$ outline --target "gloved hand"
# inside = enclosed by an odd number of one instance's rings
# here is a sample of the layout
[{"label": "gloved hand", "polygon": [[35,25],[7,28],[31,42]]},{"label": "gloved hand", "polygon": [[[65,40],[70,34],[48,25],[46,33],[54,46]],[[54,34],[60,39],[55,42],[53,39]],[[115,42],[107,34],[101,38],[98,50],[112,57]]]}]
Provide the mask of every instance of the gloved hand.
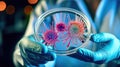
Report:
[{"label": "gloved hand", "polygon": [[23,37],[19,42],[20,52],[23,60],[26,66],[27,65],[31,65],[38,66],[38,64],[44,64],[49,61],[54,61],[54,60],[56,57],[57,56],[53,53],[48,51],[47,47],[41,43],[35,42],[35,39],[33,35],[27,37]]},{"label": "gloved hand", "polygon": [[96,45],[101,45],[102,47],[102,48],[96,51],[93,51],[83,48],[78,49],[77,53],[70,55],[72,57],[82,60],[87,62],[91,62],[99,64],[106,63],[112,60],[120,58],[120,41],[113,35],[109,33],[101,33],[97,34],[93,34],[90,39],[92,41],[96,43]]}]

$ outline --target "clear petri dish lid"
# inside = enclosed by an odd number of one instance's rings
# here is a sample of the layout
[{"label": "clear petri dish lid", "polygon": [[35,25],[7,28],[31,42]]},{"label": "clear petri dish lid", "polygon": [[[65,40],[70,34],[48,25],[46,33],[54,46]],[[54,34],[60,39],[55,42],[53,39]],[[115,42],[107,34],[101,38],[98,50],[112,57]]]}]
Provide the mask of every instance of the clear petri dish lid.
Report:
[{"label": "clear petri dish lid", "polygon": [[57,54],[62,55],[66,55],[70,54],[75,53],[77,49],[86,47],[88,44],[89,39],[91,31],[90,30],[91,26],[89,21],[87,17],[81,12],[74,9],[68,8],[56,8],[49,10],[44,13],[40,16],[39,17],[36,22],[34,28],[34,33],[35,39],[36,41],[41,43],[48,47],[49,51],[52,51],[56,53]]}]

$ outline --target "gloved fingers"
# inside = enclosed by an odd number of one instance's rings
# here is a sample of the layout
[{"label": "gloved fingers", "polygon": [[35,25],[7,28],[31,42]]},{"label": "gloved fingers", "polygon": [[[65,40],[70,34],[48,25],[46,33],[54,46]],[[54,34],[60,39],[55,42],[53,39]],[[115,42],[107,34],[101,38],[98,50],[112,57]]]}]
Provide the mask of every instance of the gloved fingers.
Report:
[{"label": "gloved fingers", "polygon": [[48,61],[52,61],[55,60],[56,56],[56,54],[48,51],[48,52],[44,54],[40,54],[29,50],[25,50],[26,53],[25,54],[21,48],[21,55],[24,60],[24,62],[28,64],[28,63],[31,64],[35,65],[40,64],[44,64],[48,62]]},{"label": "gloved fingers", "polygon": [[23,56],[22,55],[22,59],[23,59],[25,64],[29,65],[33,64],[32,65],[38,66],[40,64],[44,64],[48,62],[49,61],[38,60],[40,61],[32,60],[30,59]]},{"label": "gloved fingers", "polygon": [[96,63],[101,64],[105,62],[105,58],[106,58],[104,54],[105,53],[98,52],[94,52],[90,50],[83,48],[79,48],[81,49],[77,49],[79,50],[75,53],[68,56],[75,58],[76,58],[83,61]]},{"label": "gloved fingers", "polygon": [[117,58],[118,56],[119,58],[119,52],[118,54],[119,50],[119,43],[120,43],[118,39],[113,35],[108,33],[98,33],[100,34],[95,34],[91,35],[91,39],[90,40],[94,42],[99,43],[105,46],[102,47],[102,48],[95,52],[92,51],[84,48],[77,49],[79,50],[74,54],[70,55],[72,57],[82,60],[87,62],[91,62],[100,64],[105,63]]},{"label": "gloved fingers", "polygon": [[29,50],[26,50],[26,53],[27,57],[31,59],[32,60],[40,60],[53,61],[56,57],[55,53],[50,52],[48,51],[47,53],[43,54],[36,53]]},{"label": "gloved fingers", "polygon": [[34,65],[39,64],[44,64],[49,61],[53,61],[56,57],[57,56],[53,53],[49,51],[48,51],[47,47],[43,44],[41,43],[35,42],[35,38],[34,40],[33,36],[28,36],[30,37],[25,37],[20,40],[19,43],[19,44],[21,55],[23,58],[25,62],[29,63],[29,62]]},{"label": "gloved fingers", "polygon": [[102,42],[106,42],[114,39],[116,37],[111,34],[107,33],[98,33],[100,34],[95,34],[91,35],[91,36],[90,40],[97,43]]},{"label": "gloved fingers", "polygon": [[45,60],[52,61],[56,59],[56,54],[52,52],[48,51],[49,52],[45,54]]},{"label": "gloved fingers", "polygon": [[30,51],[42,54],[43,53],[47,53],[48,51],[47,47],[41,43],[35,42],[35,40],[33,36],[34,35],[30,35],[32,36],[24,37],[19,41],[19,44],[20,48],[24,49],[24,52],[26,50],[30,50]]},{"label": "gloved fingers", "polygon": [[26,54],[22,55],[23,58],[29,62],[34,65],[39,64],[44,64],[48,62],[48,61],[52,61],[55,60],[56,56],[55,54],[51,52],[47,52],[46,54],[41,54],[37,53],[27,50],[26,49]]},{"label": "gloved fingers", "polygon": [[94,53],[92,51],[82,48],[78,49],[78,51],[74,54],[68,55],[70,56],[84,61],[91,62],[94,60]]}]

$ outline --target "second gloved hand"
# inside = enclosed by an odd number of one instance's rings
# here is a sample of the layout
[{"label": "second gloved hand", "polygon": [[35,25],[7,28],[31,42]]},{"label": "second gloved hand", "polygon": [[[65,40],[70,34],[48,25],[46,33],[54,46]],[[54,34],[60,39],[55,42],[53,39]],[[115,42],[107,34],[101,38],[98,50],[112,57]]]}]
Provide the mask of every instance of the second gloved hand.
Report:
[{"label": "second gloved hand", "polygon": [[56,57],[57,56],[53,53],[48,51],[47,47],[41,43],[36,42],[34,36],[33,35],[26,37],[22,38],[19,42],[20,52],[23,59],[25,65],[32,65],[36,66],[40,64],[44,64],[48,62],[49,61],[54,61],[54,60]]},{"label": "second gloved hand", "polygon": [[101,48],[96,51],[95,52],[84,48],[81,48],[77,51],[78,52],[69,56],[85,61],[88,62],[98,63],[99,64],[106,63],[110,61],[115,59],[119,59],[120,57],[120,41],[113,35],[109,33],[101,33],[97,34],[93,34],[90,39],[92,41],[96,43],[96,47],[97,45],[101,45],[103,47]]}]

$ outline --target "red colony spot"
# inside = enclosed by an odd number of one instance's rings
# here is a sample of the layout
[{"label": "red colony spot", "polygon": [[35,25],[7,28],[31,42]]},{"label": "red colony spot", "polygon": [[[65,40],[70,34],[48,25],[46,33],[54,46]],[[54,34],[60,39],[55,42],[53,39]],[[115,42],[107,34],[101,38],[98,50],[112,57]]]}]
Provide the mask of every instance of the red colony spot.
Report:
[{"label": "red colony spot", "polygon": [[62,32],[66,30],[66,25],[62,22],[57,24],[56,23],[56,28],[58,32]]},{"label": "red colony spot", "polygon": [[51,30],[47,30],[43,35],[43,40],[44,38],[45,42],[49,44],[53,44],[54,46],[54,44],[57,40],[58,35],[57,34],[55,31]]}]

